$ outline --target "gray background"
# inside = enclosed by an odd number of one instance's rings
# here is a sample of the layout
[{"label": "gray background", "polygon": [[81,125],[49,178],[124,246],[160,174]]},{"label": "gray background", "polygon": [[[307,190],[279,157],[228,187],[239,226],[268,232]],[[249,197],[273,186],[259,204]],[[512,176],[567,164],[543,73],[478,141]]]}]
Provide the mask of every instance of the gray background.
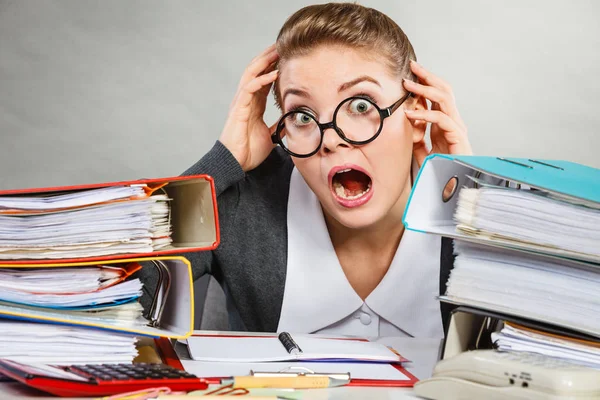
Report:
[{"label": "gray background", "polygon": [[[285,18],[310,1],[186,1],[0,0],[0,189],[177,175],[198,159],[218,137],[241,72],[254,55],[273,42]],[[600,147],[600,51],[600,3],[592,1],[438,1],[376,0],[360,2],[379,9],[397,21],[413,42],[420,62],[452,84],[474,148],[477,154],[570,159],[600,168],[597,152]],[[266,116],[270,123],[278,117],[273,105]]]},{"label": "gray background", "polygon": [[[273,42],[286,17],[311,1],[237,1],[13,0],[0,0],[0,189],[73,184],[178,175],[206,152],[218,137],[241,73],[251,58]],[[411,39],[421,63],[452,84],[476,154],[566,159],[600,167],[597,151],[600,147],[600,51],[600,1],[518,1],[376,0],[360,2],[379,9],[397,21]],[[216,312],[206,313],[202,328],[226,329],[221,293],[211,284]],[[198,311],[208,281],[206,277],[198,283]],[[268,123],[278,119],[273,105],[267,112]]]}]

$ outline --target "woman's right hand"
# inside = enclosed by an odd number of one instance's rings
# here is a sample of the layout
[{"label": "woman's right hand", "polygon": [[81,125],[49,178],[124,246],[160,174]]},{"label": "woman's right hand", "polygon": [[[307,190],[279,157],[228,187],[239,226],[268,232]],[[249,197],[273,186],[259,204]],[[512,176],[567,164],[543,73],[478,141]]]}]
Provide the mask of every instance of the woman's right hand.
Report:
[{"label": "woman's right hand", "polygon": [[244,72],[240,81],[237,92],[231,104],[228,117],[223,130],[219,139],[224,146],[232,153],[245,172],[252,170],[262,163],[272,150],[274,146],[271,140],[271,136],[277,125],[268,127],[264,120],[264,115],[268,93],[277,76],[278,70],[272,70],[278,57],[274,44],[252,60]]}]

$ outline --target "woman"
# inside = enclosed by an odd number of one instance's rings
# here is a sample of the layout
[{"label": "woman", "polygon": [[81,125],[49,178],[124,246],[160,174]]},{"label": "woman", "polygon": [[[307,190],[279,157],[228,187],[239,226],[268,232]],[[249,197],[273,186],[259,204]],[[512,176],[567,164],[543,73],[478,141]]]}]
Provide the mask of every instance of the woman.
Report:
[{"label": "woman", "polygon": [[[192,261],[195,279],[208,272],[214,275],[226,292],[232,330],[312,332],[368,336],[381,335],[431,337],[443,337],[441,310],[435,296],[439,294],[441,249],[440,239],[403,230],[402,217],[411,188],[412,176],[428,152],[463,154],[471,153],[465,127],[456,108],[450,86],[416,63],[412,46],[400,28],[387,15],[359,5],[338,3],[309,6],[293,14],[281,29],[276,43],[254,59],[243,74],[220,139],[208,153],[184,174],[209,174],[215,178],[222,236],[220,246],[212,252],[185,255]],[[283,116],[278,123],[268,128],[263,119],[267,96],[272,85]],[[431,123],[432,150],[427,149],[424,139],[427,123]],[[451,269],[451,250],[446,249],[442,275]],[[433,103],[428,110],[426,98]]]}]

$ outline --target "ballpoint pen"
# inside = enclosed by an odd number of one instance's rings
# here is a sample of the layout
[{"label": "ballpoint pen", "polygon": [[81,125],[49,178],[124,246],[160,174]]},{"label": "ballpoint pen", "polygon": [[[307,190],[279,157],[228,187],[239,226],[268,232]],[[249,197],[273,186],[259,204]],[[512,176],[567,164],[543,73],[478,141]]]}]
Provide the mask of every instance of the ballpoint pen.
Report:
[{"label": "ballpoint pen", "polygon": [[322,388],[328,388],[342,386],[349,383],[350,379],[341,379],[324,376],[298,376],[292,377],[288,376],[274,377],[238,376],[228,379],[224,379],[221,383],[225,385],[230,384],[235,388],[282,388],[299,389]]}]

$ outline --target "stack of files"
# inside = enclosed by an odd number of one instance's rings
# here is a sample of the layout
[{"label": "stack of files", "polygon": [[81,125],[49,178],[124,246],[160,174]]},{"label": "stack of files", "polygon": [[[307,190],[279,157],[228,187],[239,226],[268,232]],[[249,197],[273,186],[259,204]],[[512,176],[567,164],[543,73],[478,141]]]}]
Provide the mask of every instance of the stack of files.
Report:
[{"label": "stack of files", "polygon": [[[351,386],[412,386],[417,379],[401,366],[409,361],[394,350],[382,344],[356,339],[315,337],[311,335],[281,333],[277,336],[237,336],[196,334],[186,339],[191,361],[182,361],[183,368],[197,376],[216,380],[232,376],[239,376],[301,372],[319,374],[350,374]],[[295,346],[291,347],[281,336],[286,334]]]},{"label": "stack of files", "polygon": [[[99,265],[95,262],[81,262],[48,264],[0,264],[0,319],[16,319],[40,323],[57,323],[84,328],[96,328],[135,336],[140,335],[156,337],[184,338],[190,335],[193,329],[193,282],[190,262],[180,255],[116,260]],[[142,268],[154,268],[156,280],[153,293],[145,294],[140,280],[133,275]],[[149,296],[150,307],[145,310],[141,304],[142,296]]]},{"label": "stack of files", "polygon": [[478,188],[465,188],[460,191],[455,217],[458,231],[474,237],[483,237],[505,244],[517,243],[522,247],[540,252],[555,254],[555,255],[594,262],[600,262],[600,204],[578,199],[573,199],[538,190],[525,190],[485,184]]},{"label": "stack of files", "polygon": [[498,350],[503,351],[522,351],[535,353],[557,358],[573,363],[597,369],[600,369],[600,343],[590,340],[576,338],[547,332],[508,322],[505,322],[503,327],[500,332],[495,332],[491,334],[491,338]]},{"label": "stack of files", "polygon": [[154,190],[145,185],[126,185],[84,190],[64,193],[29,196],[0,196],[0,260],[73,258],[128,253],[148,253],[171,244],[171,230],[169,216],[168,196],[164,194],[152,194]]},{"label": "stack of files", "polygon": [[142,267],[137,263],[130,263],[123,266],[87,266],[76,268],[65,267],[59,268],[10,268],[0,269],[0,312],[9,312],[17,313],[36,312],[59,318],[76,318],[79,322],[100,323],[121,326],[142,326],[148,323],[142,316],[143,309],[138,300],[142,293],[142,284],[139,279],[127,279]]},{"label": "stack of files", "polygon": [[600,336],[600,267],[590,264],[567,259],[545,258],[538,255],[479,245],[466,242],[454,241],[456,256],[454,266],[447,284],[445,300],[459,304],[488,309],[571,328],[575,327],[582,332]]},{"label": "stack of files", "polygon": [[[568,161],[474,156],[445,156],[435,155],[427,158],[414,185],[404,219],[406,229],[454,238],[455,263],[440,301],[506,316],[509,321],[513,316],[525,322],[528,327],[546,323],[547,329],[534,333],[508,326],[493,334],[498,349],[506,351],[549,351],[550,342],[560,348],[551,350],[563,356],[570,354],[583,359],[581,351],[596,355],[600,337],[600,203],[600,170]],[[549,334],[550,329],[564,339],[559,345],[548,337],[541,338],[538,334]],[[581,343],[571,340],[575,334],[584,336],[589,347],[582,350]],[[442,193],[452,181],[457,189],[449,196]],[[586,356],[591,365],[598,359]]]},{"label": "stack of files", "polygon": [[137,340],[134,336],[105,331],[68,326],[5,320],[0,320],[0,340],[4,345],[0,346],[0,359],[7,359],[28,364],[49,364],[60,365],[118,363],[130,363],[138,354],[135,344]]},{"label": "stack of files", "polygon": [[[0,357],[28,363],[100,363],[131,362],[137,353],[135,346],[137,336],[185,338],[193,331],[193,283],[190,263],[186,258],[172,254],[215,249],[220,242],[215,187],[211,177],[204,175],[191,176],[83,185],[79,186],[0,191],[0,340],[4,343],[19,343],[2,349]],[[150,308],[144,310],[140,302],[143,291],[143,283],[132,275],[141,268],[154,268],[156,279],[154,293],[150,293]]]},{"label": "stack of files", "polygon": [[220,238],[215,186],[212,178],[205,175],[177,177],[68,186],[0,191],[0,264],[48,264],[57,262],[74,263],[82,261],[102,261],[155,256],[174,255],[191,252],[213,250],[218,246]]}]

